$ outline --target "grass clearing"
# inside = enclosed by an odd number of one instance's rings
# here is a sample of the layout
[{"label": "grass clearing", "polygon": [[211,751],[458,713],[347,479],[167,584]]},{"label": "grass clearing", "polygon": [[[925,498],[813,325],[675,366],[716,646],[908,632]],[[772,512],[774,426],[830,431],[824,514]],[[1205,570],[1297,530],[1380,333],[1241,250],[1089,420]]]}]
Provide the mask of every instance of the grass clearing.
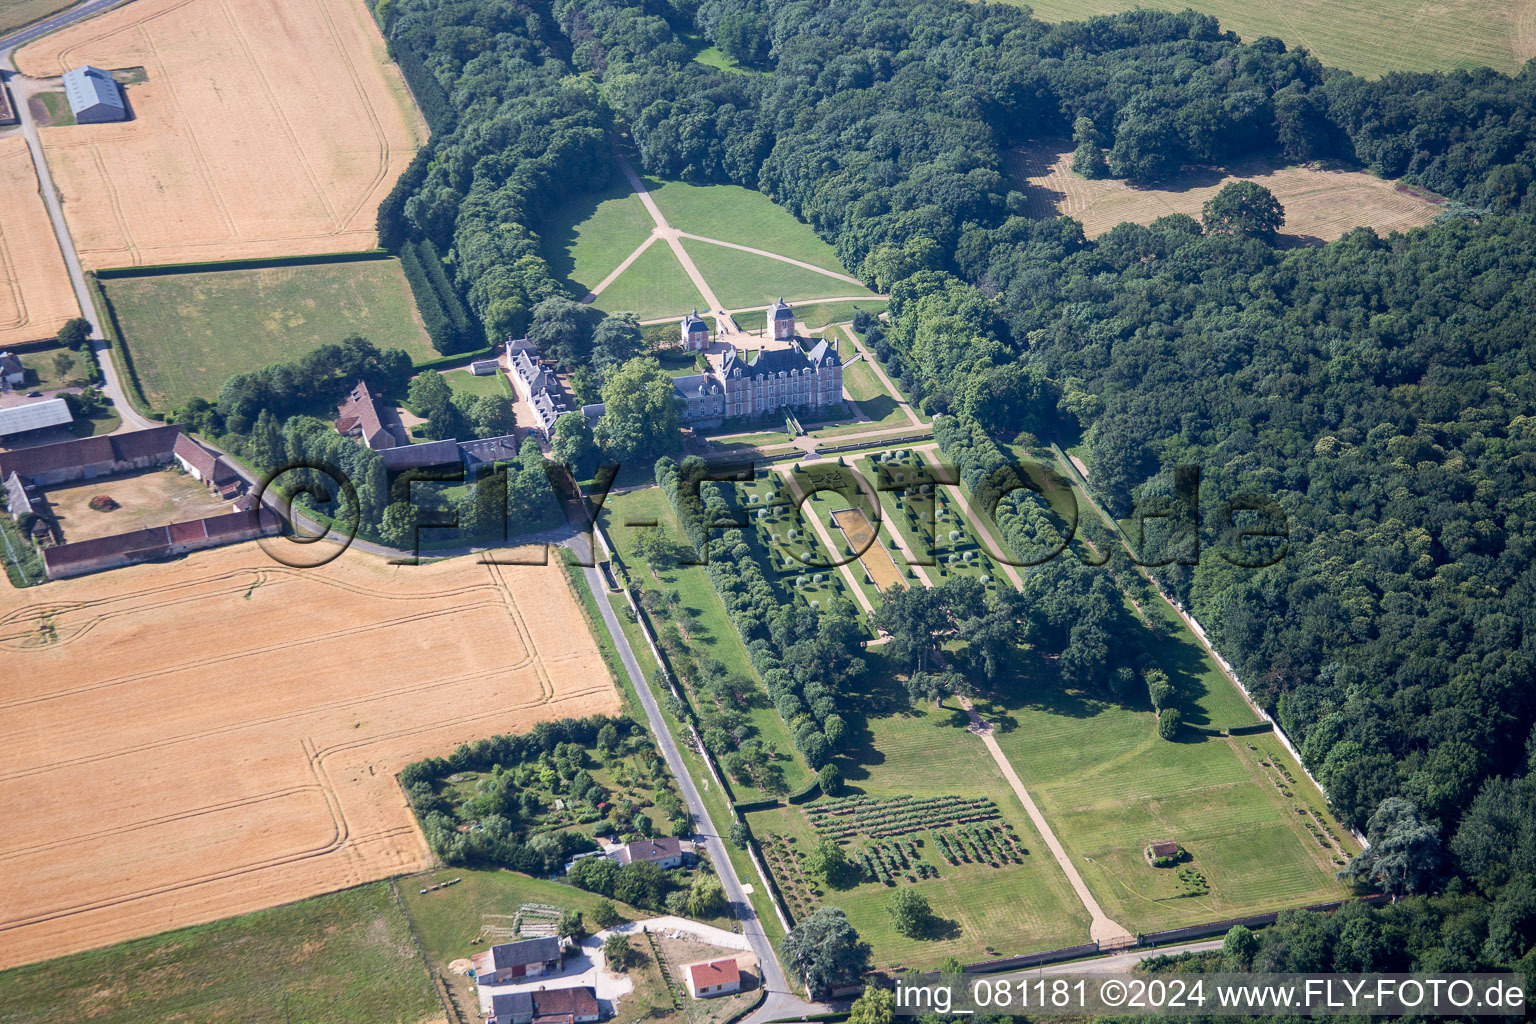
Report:
[{"label": "grass clearing", "polygon": [[857,362],[843,365],[843,386],[847,397],[863,406],[880,398],[893,399],[891,395],[867,361],[861,359]]},{"label": "grass clearing", "polygon": [[[1285,765],[1292,778],[1302,778],[1271,734],[1231,737],[1203,735],[1190,730],[1176,743],[1159,739],[1151,707],[1125,708],[1076,691],[1062,691],[1051,667],[1032,660],[1010,694],[977,703],[984,717],[998,725],[997,740],[1108,915],[1135,931],[1147,931],[1335,899],[1349,892],[1333,875],[1341,866],[1340,846],[1352,855],[1358,849],[1343,827],[1326,814],[1322,797],[1304,780],[1298,786],[1260,764]],[[1152,868],[1141,855],[1146,843],[1165,840],[1179,843],[1192,855],[1188,865],[1205,875],[1209,893],[1185,896],[1176,885],[1176,870]],[[1311,807],[1326,818],[1335,835],[1326,849],[1305,828]],[[1220,709],[1200,709],[1214,721]]]},{"label": "grass clearing", "polygon": [[411,293],[396,259],[109,279],[101,282],[114,309],[146,399],[155,409],[170,410],[197,396],[213,401],[229,376],[301,357],[321,344],[338,343],[350,335],[362,335],[380,348],[402,348],[417,362],[437,357],[417,314]]},{"label": "grass clearing", "polygon": [[1521,0],[1475,0],[1454,4],[1405,3],[1400,0],[1372,0],[1346,5],[1332,4],[1324,0],[1300,0],[1282,5],[1245,3],[1241,0],[1199,0],[1145,4],[1132,0],[1028,0],[1036,18],[1046,21],[1076,20],[1143,7],[1179,10],[1188,7],[1219,18],[1222,29],[1236,31],[1246,42],[1265,35],[1281,38],[1290,46],[1304,46],[1325,64],[1373,77],[1393,71],[1442,71],[1487,66],[1511,75],[1536,52],[1536,9]]},{"label": "grass clearing", "polygon": [[[842,891],[821,886],[810,902],[842,908],[862,937],[872,944],[877,967],[931,968],[950,955],[966,962],[987,958],[994,948],[1006,953],[1057,947],[1087,940],[1088,917],[980,740],[966,732],[951,708],[895,709],[907,702],[897,695],[880,659],[872,650],[874,676],[883,682],[863,705],[884,712],[868,719],[839,763],[852,793],[879,797],[892,795],[978,797],[991,798],[1028,852],[1022,862],[994,868],[983,864],[950,865],[941,856],[930,831],[919,831],[899,838],[918,843],[919,859],[937,869],[938,877],[914,881],[899,876],[891,886],[868,880]],[[912,939],[895,932],[884,906],[899,888],[912,888],[926,896],[942,924],[930,938]],[[790,850],[808,854],[819,839],[801,808],[786,807],[748,815],[756,837],[781,836]],[[845,849],[854,850],[867,842],[854,839]]]},{"label": "grass clearing", "polygon": [[577,195],[551,214],[538,228],[541,240],[541,253],[548,262],[553,276],[566,282],[579,300],[610,273],[650,235],[655,224],[615,163],[608,187],[598,192]]},{"label": "grass clearing", "polygon": [[[686,237],[681,243],[725,308],[730,309],[764,304],[781,295],[793,304],[809,299],[870,294],[863,286],[767,257]],[[751,242],[757,248],[769,248],[761,243]],[[739,235],[725,239],[733,241],[743,236]]]},{"label": "grass clearing", "polygon": [[[85,384],[90,367],[86,359],[61,345],[56,344],[17,353],[17,357],[27,373],[25,383],[17,390],[28,391],[33,390],[50,391]],[[55,362],[60,355],[68,356],[68,364],[61,374]]]},{"label": "grass clearing", "polygon": [[1355,227],[1368,226],[1383,234],[1426,225],[1440,212],[1437,205],[1397,190],[1393,182],[1360,171],[1316,166],[1281,166],[1259,157],[1245,158],[1224,168],[1187,171],[1160,183],[1158,188],[1139,188],[1115,179],[1088,180],[1070,171],[1071,142],[1057,140],[1012,150],[1006,157],[1007,169],[1017,187],[1026,195],[1028,215],[1044,219],[1066,214],[1080,220],[1088,237],[1097,237],[1124,221],[1147,224],[1160,217],[1178,212],[1199,218],[1203,204],[1231,180],[1253,181],[1270,190],[1285,209],[1286,218],[1280,241],[1294,245],[1315,244],[1337,238]]},{"label": "grass clearing", "polygon": [[593,306],[606,313],[633,312],[642,320],[681,316],[693,309],[703,309],[708,305],[693,284],[680,262],[667,244],[659,242],[652,244],[615,280],[594,301]]},{"label": "grass clearing", "polygon": [[[678,181],[662,181],[646,178],[645,183],[663,215],[672,226],[684,232],[762,249],[841,273],[846,273],[831,245],[821,239],[810,226],[799,221],[789,212],[761,193],[735,185],[693,185]],[[699,266],[711,284],[719,290],[705,265]],[[845,291],[831,294],[853,294],[857,291]],[[698,255],[690,247],[689,252],[698,260]],[[738,305],[753,305],[757,302],[743,302]],[[722,297],[728,309],[733,305]]]},{"label": "grass clearing", "polygon": [[0,973],[0,1019],[9,1024],[53,1024],[58,1021],[88,1019],[99,1024],[163,1024],[168,1021],[240,1022],[288,1019],[323,1024],[355,1024],[359,1021],[405,1024],[441,1017],[442,1008],[388,883],[380,882],[283,906],[163,934]]},{"label": "grass clearing", "polygon": [[444,371],[443,376],[453,394],[480,397],[488,395],[512,398],[513,394],[506,376],[499,370],[492,374],[476,376],[467,370]]}]

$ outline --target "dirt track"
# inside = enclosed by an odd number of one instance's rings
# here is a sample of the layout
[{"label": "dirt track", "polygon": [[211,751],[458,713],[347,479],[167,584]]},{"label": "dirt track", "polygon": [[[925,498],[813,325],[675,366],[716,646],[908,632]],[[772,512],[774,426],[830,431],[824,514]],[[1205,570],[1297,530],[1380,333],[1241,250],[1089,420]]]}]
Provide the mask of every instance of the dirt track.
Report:
[{"label": "dirt track", "polygon": [[6,345],[52,337],[64,322],[79,314],[74,294],[39,192],[38,181],[25,140],[19,134],[0,139],[0,231],[0,350]]},{"label": "dirt track", "polygon": [[144,67],[148,81],[126,87],[134,119],[125,123],[47,128],[40,133],[81,261],[87,268],[360,250],[376,245],[375,210],[427,134],[363,2],[354,0],[138,0],[24,47],[14,58],[25,75],[47,78],[84,62],[110,69]]},{"label": "dirt track", "polygon": [[874,586],[883,593],[893,588],[904,588],[905,584],[901,574],[887,550],[880,542],[864,513],[857,509],[842,509],[832,513],[832,521],[845,535],[855,551],[862,552],[858,560],[869,573]]},{"label": "dirt track", "polygon": [[422,867],[430,857],[393,775],[403,764],[429,754],[446,754],[462,741],[528,727],[534,721],[616,710],[620,701],[558,567],[486,566],[466,558],[410,569],[352,553],[320,570],[289,570],[249,544],[21,591],[0,590],[0,651],[7,668],[0,700],[9,739],[0,753],[0,875],[8,880],[0,914],[0,968],[252,910]]}]

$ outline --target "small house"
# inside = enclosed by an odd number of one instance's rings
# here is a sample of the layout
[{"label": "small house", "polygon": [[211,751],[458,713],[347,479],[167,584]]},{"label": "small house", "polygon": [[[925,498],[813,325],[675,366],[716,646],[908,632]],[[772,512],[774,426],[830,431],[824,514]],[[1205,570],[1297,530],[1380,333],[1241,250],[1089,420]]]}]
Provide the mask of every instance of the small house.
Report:
[{"label": "small house", "polygon": [[559,938],[546,937],[496,945],[472,958],[477,982],[484,984],[495,984],[557,972],[560,967],[562,956]]},{"label": "small house", "polygon": [[25,382],[25,369],[19,359],[12,352],[0,352],[0,382],[15,387],[20,387]]},{"label": "small house", "polygon": [[686,970],[691,994],[694,998],[712,998],[741,991],[741,975],[735,958],[726,958],[708,962],[689,965]]},{"label": "small house", "polygon": [[500,362],[497,358],[474,360],[470,365],[471,374],[478,376],[494,375],[500,369]]},{"label": "small house", "polygon": [[1178,843],[1169,841],[1157,841],[1148,844],[1144,850],[1144,854],[1149,863],[1157,867],[1170,866],[1184,854],[1182,848]]},{"label": "small house", "polygon": [[681,866],[684,862],[684,853],[681,842],[677,838],[665,837],[657,839],[649,839],[630,843],[620,847],[613,856],[622,865],[643,861],[652,863],[663,870]]},{"label": "small house", "polygon": [[697,351],[705,349],[709,341],[709,328],[707,323],[698,313],[696,308],[690,314],[684,317],[681,323],[681,340],[684,350]]}]

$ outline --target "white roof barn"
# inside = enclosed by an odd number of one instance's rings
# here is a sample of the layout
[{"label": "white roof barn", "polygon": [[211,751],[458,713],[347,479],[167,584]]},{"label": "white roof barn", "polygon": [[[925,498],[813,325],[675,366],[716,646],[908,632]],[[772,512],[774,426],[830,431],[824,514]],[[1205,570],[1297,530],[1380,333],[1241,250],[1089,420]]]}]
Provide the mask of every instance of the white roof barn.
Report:
[{"label": "white roof barn", "polygon": [[66,98],[78,123],[98,123],[124,120],[127,115],[127,108],[120,88],[109,72],[89,65],[85,65],[67,72],[63,77]]}]

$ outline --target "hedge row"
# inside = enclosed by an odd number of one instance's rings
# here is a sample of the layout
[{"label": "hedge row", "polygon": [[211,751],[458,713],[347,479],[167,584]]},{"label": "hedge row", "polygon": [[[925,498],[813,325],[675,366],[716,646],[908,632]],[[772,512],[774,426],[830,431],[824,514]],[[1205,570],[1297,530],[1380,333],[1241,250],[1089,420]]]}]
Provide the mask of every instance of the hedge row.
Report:
[{"label": "hedge row", "polygon": [[444,89],[411,44],[399,45],[391,39],[387,45],[388,56],[398,64],[408,87],[412,93],[433,136],[442,136],[451,132],[456,125],[457,115]]},{"label": "hedge row", "polygon": [[418,255],[429,280],[458,338],[461,345],[473,345],[484,338],[479,337],[468,312],[444,271],[442,258],[435,245],[429,239],[418,242]]},{"label": "hedge row", "polygon": [[375,249],[357,252],[209,261],[98,269],[90,272],[102,280],[179,275],[188,273],[277,268],[291,266],[340,264],[359,262],[370,262],[389,259],[391,255],[384,249]]},{"label": "hedge row", "polygon": [[430,144],[419,149],[408,166],[379,207],[376,222],[380,246],[392,250],[396,249],[410,237],[410,227],[405,218],[404,211],[405,203],[424,184],[431,162],[433,150]]},{"label": "hedge row", "polygon": [[107,349],[115,348],[121,357],[121,364],[127,379],[127,386],[125,395],[136,408],[155,419],[163,419],[163,414],[151,412],[151,404],[145,399],[129,347],[124,343],[119,322],[113,306],[99,278],[100,272],[87,272],[86,279],[97,310],[100,329],[107,342]]}]

